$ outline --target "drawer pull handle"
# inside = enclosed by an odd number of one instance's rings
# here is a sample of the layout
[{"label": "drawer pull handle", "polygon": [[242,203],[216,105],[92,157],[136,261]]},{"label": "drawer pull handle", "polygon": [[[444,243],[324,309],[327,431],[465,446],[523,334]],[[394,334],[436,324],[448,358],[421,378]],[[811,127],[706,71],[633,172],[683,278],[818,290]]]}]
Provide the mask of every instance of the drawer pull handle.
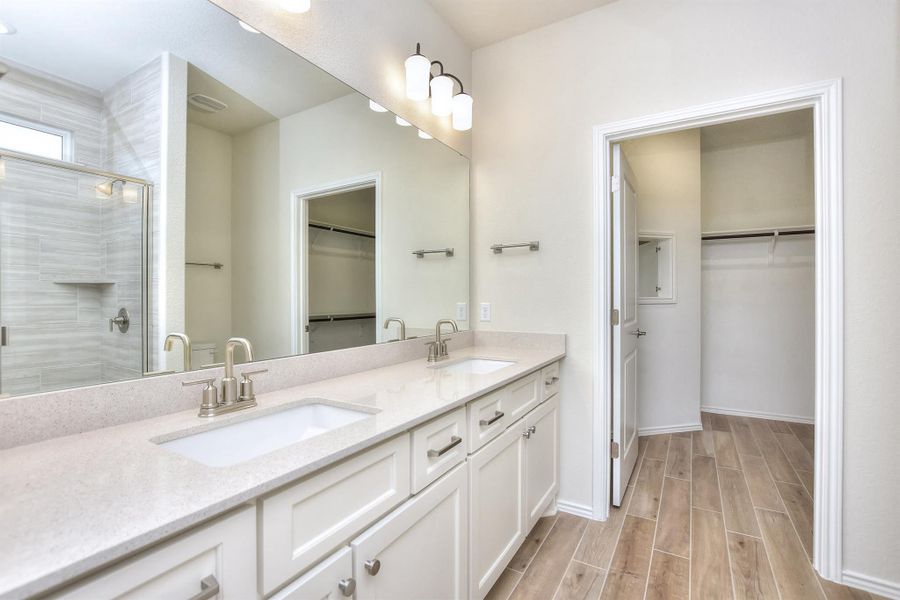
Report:
[{"label": "drawer pull handle", "polygon": [[495,411],[495,413],[493,417],[489,419],[481,419],[479,422],[480,426],[489,426],[493,424],[505,416],[503,412],[499,411]]},{"label": "drawer pull handle", "polygon": [[209,600],[216,597],[220,591],[220,585],[215,575],[210,575],[201,579],[201,592],[190,597],[189,600]]},{"label": "drawer pull handle", "polygon": [[364,563],[364,567],[368,574],[373,576],[377,575],[380,570],[381,564],[379,559],[370,559]]},{"label": "drawer pull handle", "polygon": [[549,386],[559,381],[559,377],[557,376],[553,376],[545,380],[545,385]]},{"label": "drawer pull handle", "polygon": [[353,596],[355,592],[356,588],[356,584],[355,579],[351,578],[341,579],[338,584],[338,588],[345,597]]},{"label": "drawer pull handle", "polygon": [[457,446],[462,442],[462,438],[458,436],[452,436],[449,444],[438,450],[430,449],[427,452],[427,456],[430,458],[436,458],[441,456],[448,452],[452,449]]}]

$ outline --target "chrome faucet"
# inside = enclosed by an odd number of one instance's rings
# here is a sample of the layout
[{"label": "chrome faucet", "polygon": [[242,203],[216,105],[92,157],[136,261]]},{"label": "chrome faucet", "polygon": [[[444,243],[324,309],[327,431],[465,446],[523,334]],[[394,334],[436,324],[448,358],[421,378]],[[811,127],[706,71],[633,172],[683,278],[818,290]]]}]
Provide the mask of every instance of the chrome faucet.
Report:
[{"label": "chrome faucet", "polygon": [[178,332],[174,332],[167,335],[164,344],[164,351],[168,352],[171,351],[176,340],[181,342],[183,346],[183,371],[187,372],[192,370],[192,344],[188,334]]},{"label": "chrome faucet", "polygon": [[390,317],[385,320],[383,326],[384,329],[388,329],[390,323],[395,322],[399,324],[400,332],[399,340],[406,340],[406,327],[405,323],[402,319],[398,318]]},{"label": "chrome faucet", "polygon": [[243,347],[247,362],[252,362],[253,358],[252,344],[245,338],[234,337],[229,339],[226,344],[224,371],[221,398],[219,398],[214,378],[181,383],[185,386],[205,384],[199,416],[204,417],[210,417],[247,408],[253,407],[257,405],[251,376],[267,372],[267,369],[243,372],[240,384],[240,394],[238,394],[238,382],[234,375],[234,350],[238,345]]},{"label": "chrome faucet", "polygon": [[442,338],[442,325],[447,324],[451,326],[454,333],[459,332],[457,324],[453,319],[442,319],[436,322],[435,331],[435,341],[428,343],[429,350],[427,362],[437,362],[449,358],[447,347],[447,340]]}]

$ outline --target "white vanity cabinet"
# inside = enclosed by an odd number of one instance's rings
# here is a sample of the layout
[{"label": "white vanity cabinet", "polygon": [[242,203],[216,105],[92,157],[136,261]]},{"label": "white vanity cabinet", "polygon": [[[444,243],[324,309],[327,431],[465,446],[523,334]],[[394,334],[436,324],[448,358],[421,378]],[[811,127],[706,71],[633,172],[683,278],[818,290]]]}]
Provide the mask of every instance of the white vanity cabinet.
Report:
[{"label": "white vanity cabinet", "polygon": [[58,599],[79,600],[170,598],[215,598],[219,600],[243,600],[257,597],[256,516],[254,507],[248,506],[234,511],[158,545],[51,596]]},{"label": "white vanity cabinet", "polygon": [[463,463],[391,513],[351,542],[357,600],[384,599],[398,600],[427,598],[453,600],[467,597],[468,529],[468,501],[467,464]]},{"label": "white vanity cabinet", "polygon": [[525,440],[525,513],[526,520],[525,528],[526,533],[534,526],[558,491],[559,485],[559,398],[554,396],[525,417],[525,429],[529,436]]},{"label": "white vanity cabinet", "polygon": [[344,547],[324,560],[304,575],[273,596],[270,600],[341,600],[347,597],[352,597],[355,591],[356,583],[353,577],[352,549],[348,547]]}]

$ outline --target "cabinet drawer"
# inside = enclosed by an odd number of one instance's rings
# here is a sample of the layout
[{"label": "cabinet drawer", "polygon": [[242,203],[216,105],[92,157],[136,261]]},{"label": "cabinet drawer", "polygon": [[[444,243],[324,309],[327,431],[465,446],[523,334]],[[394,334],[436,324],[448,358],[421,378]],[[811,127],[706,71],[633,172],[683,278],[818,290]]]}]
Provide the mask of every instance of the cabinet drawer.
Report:
[{"label": "cabinet drawer", "polygon": [[559,362],[556,362],[542,369],[541,374],[542,401],[551,397],[557,393],[559,389]]},{"label": "cabinet drawer", "polygon": [[507,388],[502,388],[469,403],[467,407],[467,411],[469,438],[469,453],[473,453],[505,430],[511,423],[511,416],[507,414],[509,394]]},{"label": "cabinet drawer", "polygon": [[220,600],[256,598],[256,519],[254,506],[247,506],[149,549],[130,559],[56,594],[54,598],[97,600],[112,598],[190,598],[217,585],[220,592],[214,597]]},{"label": "cabinet drawer", "polygon": [[465,459],[467,452],[466,409],[462,407],[416,428],[412,433],[412,492],[417,493]]},{"label": "cabinet drawer", "polygon": [[266,497],[260,501],[262,592],[267,594],[335,549],[369,524],[406,499],[410,493],[410,456],[408,433],[395,438]]},{"label": "cabinet drawer", "polygon": [[348,545],[327,558],[301,577],[273,596],[270,600],[308,600],[312,598],[319,600],[340,600],[353,595],[355,588],[355,581],[352,576],[352,551]]},{"label": "cabinet drawer", "polygon": [[352,541],[354,573],[357,585],[356,600],[420,600],[458,600],[467,598],[468,505],[467,464],[463,463],[441,478],[426,490],[406,502]]},{"label": "cabinet drawer", "polygon": [[510,417],[510,424],[522,417],[540,403],[542,399],[540,387],[540,373],[535,372],[509,384],[504,388],[509,395],[506,414]]}]

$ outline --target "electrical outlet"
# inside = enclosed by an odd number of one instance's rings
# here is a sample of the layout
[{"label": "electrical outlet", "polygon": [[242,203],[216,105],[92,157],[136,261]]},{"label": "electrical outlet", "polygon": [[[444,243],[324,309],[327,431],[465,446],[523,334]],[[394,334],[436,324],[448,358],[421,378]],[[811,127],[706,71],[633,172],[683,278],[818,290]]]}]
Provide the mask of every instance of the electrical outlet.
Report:
[{"label": "electrical outlet", "polygon": [[481,302],[480,305],[480,322],[491,322],[491,313],[492,309],[491,307],[491,303],[487,302]]},{"label": "electrical outlet", "polygon": [[460,302],[456,304],[456,320],[460,321],[464,321],[468,320],[468,311],[466,302]]}]

